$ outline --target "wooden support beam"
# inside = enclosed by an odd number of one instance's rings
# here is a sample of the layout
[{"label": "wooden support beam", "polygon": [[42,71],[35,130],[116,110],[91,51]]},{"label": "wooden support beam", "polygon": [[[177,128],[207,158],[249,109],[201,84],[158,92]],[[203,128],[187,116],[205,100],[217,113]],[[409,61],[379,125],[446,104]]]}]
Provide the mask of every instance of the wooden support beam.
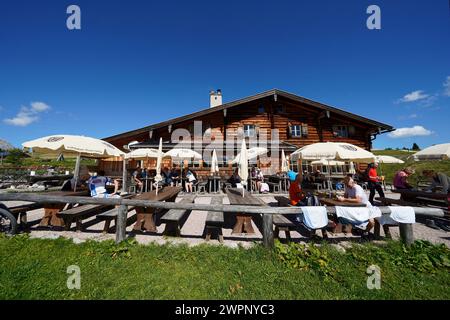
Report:
[{"label": "wooden support beam", "polygon": [[119,243],[126,239],[126,225],[128,209],[128,206],[124,205],[120,205],[118,209],[118,213],[116,221],[117,225],[116,226],[116,243]]},{"label": "wooden support beam", "polygon": [[274,243],[273,224],[273,215],[271,214],[263,214],[263,243],[265,247],[269,248],[273,247]]}]

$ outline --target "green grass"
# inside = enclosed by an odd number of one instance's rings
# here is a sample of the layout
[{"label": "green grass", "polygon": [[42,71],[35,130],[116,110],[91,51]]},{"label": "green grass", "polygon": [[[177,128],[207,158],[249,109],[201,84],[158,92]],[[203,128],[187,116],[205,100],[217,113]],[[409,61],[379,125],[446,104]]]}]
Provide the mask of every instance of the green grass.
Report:
[{"label": "green grass", "polygon": [[[249,249],[232,249],[220,246],[202,245],[194,247],[166,245],[140,245],[129,241],[118,246],[111,242],[88,242],[77,245],[66,239],[49,240],[29,239],[25,236],[17,236],[12,238],[0,237],[0,299],[450,299],[449,248],[420,243],[412,249],[405,249],[400,243],[392,242],[381,248],[371,245],[357,246],[343,254],[329,245],[307,249],[309,256],[303,254],[303,247],[296,245],[287,246],[278,244],[274,250],[267,250],[259,246]],[[366,268],[374,263],[381,267],[382,281],[381,290],[368,290],[366,286],[367,277]],[[68,275],[66,271],[69,265],[78,265],[81,271],[81,290],[68,290],[66,284]]]},{"label": "green grass", "polygon": [[392,183],[395,173],[399,170],[408,166],[414,168],[417,172],[407,180],[414,185],[416,184],[418,180],[422,181],[427,180],[421,176],[422,171],[426,169],[429,170],[434,170],[438,172],[443,172],[450,176],[450,160],[420,161],[414,161],[412,158],[413,152],[404,151],[400,150],[377,150],[372,152],[376,155],[391,155],[406,162],[403,164],[380,164],[378,171],[378,173],[384,175],[387,183]]}]

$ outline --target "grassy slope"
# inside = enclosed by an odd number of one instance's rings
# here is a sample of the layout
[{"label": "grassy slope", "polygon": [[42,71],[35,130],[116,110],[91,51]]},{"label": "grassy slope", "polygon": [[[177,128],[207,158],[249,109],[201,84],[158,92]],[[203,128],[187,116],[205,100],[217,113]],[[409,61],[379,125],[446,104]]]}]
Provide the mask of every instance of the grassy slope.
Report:
[{"label": "grassy slope", "polygon": [[415,169],[416,173],[408,179],[414,184],[419,179],[424,180],[420,177],[422,170],[426,169],[435,170],[439,172],[443,172],[450,176],[450,160],[436,161],[414,161],[412,158],[413,152],[410,152],[398,150],[377,150],[372,152],[377,155],[389,155],[403,160],[406,164],[381,164],[379,168],[380,168],[379,173],[385,175],[387,183],[392,183],[393,178],[396,172],[404,167],[409,166]]},{"label": "grassy slope", "polygon": [[[419,272],[403,267],[396,267],[392,261],[378,262],[382,271],[382,290],[368,290],[366,286],[366,269],[372,262],[359,260],[358,255],[340,253],[328,246],[323,247],[330,260],[329,266],[336,274],[336,278],[326,278],[314,270],[301,270],[290,268],[283,264],[273,251],[266,250],[258,246],[249,250],[204,245],[192,248],[184,247],[126,244],[119,247],[110,242],[95,243],[89,242],[77,245],[68,240],[31,240],[20,236],[10,239],[0,237],[0,299],[198,299],[420,299],[450,299],[450,275],[448,269],[438,270],[433,274],[429,272]],[[67,277],[66,268],[73,263],[81,268],[81,290],[68,290],[66,286]]]}]

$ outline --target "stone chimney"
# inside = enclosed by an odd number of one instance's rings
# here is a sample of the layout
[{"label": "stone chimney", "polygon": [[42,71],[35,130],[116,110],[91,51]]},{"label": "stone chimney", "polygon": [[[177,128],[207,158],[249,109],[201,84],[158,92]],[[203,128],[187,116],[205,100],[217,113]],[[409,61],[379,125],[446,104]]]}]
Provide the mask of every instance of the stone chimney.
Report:
[{"label": "stone chimney", "polygon": [[217,91],[211,90],[210,93],[210,108],[211,108],[222,105],[222,93],[220,89],[215,90]]}]

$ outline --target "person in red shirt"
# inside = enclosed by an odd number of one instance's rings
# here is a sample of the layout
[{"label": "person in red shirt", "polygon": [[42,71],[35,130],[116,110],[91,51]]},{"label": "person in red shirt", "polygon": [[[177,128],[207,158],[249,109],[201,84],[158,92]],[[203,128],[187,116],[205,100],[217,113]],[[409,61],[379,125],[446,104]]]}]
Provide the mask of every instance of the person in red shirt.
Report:
[{"label": "person in red shirt", "polygon": [[289,191],[289,196],[291,205],[296,206],[306,205],[302,201],[305,200],[305,196],[302,190],[301,186],[302,180],[302,176],[299,174],[297,174],[295,181],[290,184]]},{"label": "person in red shirt", "polygon": [[380,182],[382,178],[378,175],[377,171],[378,163],[370,163],[368,169],[368,187],[370,191],[369,200],[369,201],[373,206],[374,195],[375,197],[375,191],[377,191],[380,197],[384,198],[385,196]]}]

